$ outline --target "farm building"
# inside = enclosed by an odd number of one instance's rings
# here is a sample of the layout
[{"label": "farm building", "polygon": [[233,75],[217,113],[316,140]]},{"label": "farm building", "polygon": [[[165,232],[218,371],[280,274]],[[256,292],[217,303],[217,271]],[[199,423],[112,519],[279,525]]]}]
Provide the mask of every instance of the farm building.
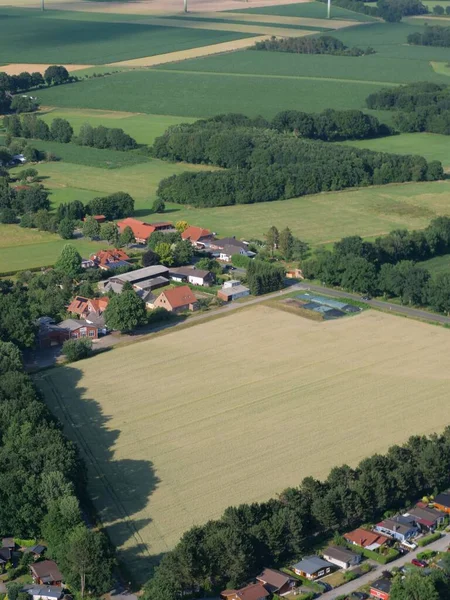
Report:
[{"label": "farm building", "polygon": [[173,224],[170,222],[163,222],[147,223],[131,218],[127,218],[117,223],[120,234],[129,226],[132,230],[137,243],[142,244],[146,244],[151,234],[157,231],[173,231]]},{"label": "farm building", "polygon": [[382,600],[389,600],[390,595],[391,583],[389,579],[385,578],[381,578],[372,583],[370,589],[370,595],[375,598]]},{"label": "farm building", "polygon": [[310,580],[314,580],[332,572],[335,568],[335,565],[315,555],[306,557],[291,567],[294,573],[302,577],[305,577]]},{"label": "farm building", "polygon": [[406,541],[414,537],[420,532],[414,518],[410,518],[405,516],[397,516],[390,519],[386,519],[379,523],[374,528],[374,530],[391,537],[401,542]]},{"label": "farm building", "polygon": [[444,522],[445,517],[443,513],[437,510],[424,506],[415,506],[414,508],[407,510],[409,511],[403,515],[406,517],[412,517],[416,522],[422,530],[433,531],[437,527]]},{"label": "farm building", "polygon": [[226,282],[225,282],[221,289],[217,293],[217,297],[226,302],[229,302],[244,297],[248,296],[250,293],[249,289],[241,284],[239,280],[231,280]]},{"label": "farm building", "polygon": [[450,514],[450,490],[445,492],[437,495],[434,500],[433,504],[436,509],[448,514]]},{"label": "farm building", "polygon": [[103,330],[105,326],[103,314],[109,303],[109,297],[105,296],[100,298],[95,298],[91,299],[80,296],[76,296],[68,307],[68,312],[75,314],[85,320],[88,324],[92,324]]},{"label": "farm building", "polygon": [[66,332],[66,339],[72,338],[73,339],[77,339],[85,337],[88,337],[92,339],[98,339],[98,327],[92,324],[87,323],[86,321],[73,319],[67,319],[57,324],[58,328]]},{"label": "farm building", "polygon": [[41,585],[48,585],[61,586],[63,581],[63,577],[56,563],[51,560],[44,560],[30,565],[30,571],[34,582]]},{"label": "farm building", "polygon": [[188,240],[195,246],[200,247],[204,247],[206,243],[211,242],[214,238],[214,233],[213,233],[207,229],[205,229],[195,226],[189,226],[182,234],[181,236],[183,240]]},{"label": "farm building", "polygon": [[131,283],[135,289],[146,290],[156,289],[169,283],[169,269],[161,265],[157,265],[153,266],[147,267],[119,275],[113,276],[104,282],[99,284],[99,287],[103,289],[104,292],[113,291],[117,293],[121,293],[123,285],[127,282]]},{"label": "farm building", "polygon": [[185,266],[183,267],[174,267],[169,270],[169,274],[172,280],[180,282],[187,282],[193,285],[208,287],[214,283],[214,277],[212,273],[206,270],[198,269],[194,267]]},{"label": "farm building", "polygon": [[61,345],[69,338],[67,330],[60,328],[51,317],[43,316],[36,320],[35,324],[38,326],[38,333],[37,337],[38,341],[39,348],[48,348]]},{"label": "farm building", "polygon": [[284,573],[273,569],[265,569],[256,579],[272,594],[282,595],[290,591],[294,585],[294,580]]},{"label": "farm building", "polygon": [[164,308],[170,312],[174,312],[195,311],[198,307],[197,299],[188,286],[182,286],[166,290],[157,297],[154,303],[154,308]]},{"label": "farm building", "polygon": [[324,559],[334,564],[340,568],[347,569],[360,563],[361,561],[361,555],[357,554],[346,548],[337,546],[330,546],[324,550],[323,555]]},{"label": "farm building", "polygon": [[265,600],[271,596],[271,592],[269,592],[260,582],[255,584],[251,584],[239,590],[225,590],[221,592],[221,597],[225,600]]},{"label": "farm building", "polygon": [[359,528],[351,532],[344,534],[344,539],[350,543],[360,546],[369,550],[375,550],[389,541],[389,538],[377,532],[371,531],[365,529]]}]

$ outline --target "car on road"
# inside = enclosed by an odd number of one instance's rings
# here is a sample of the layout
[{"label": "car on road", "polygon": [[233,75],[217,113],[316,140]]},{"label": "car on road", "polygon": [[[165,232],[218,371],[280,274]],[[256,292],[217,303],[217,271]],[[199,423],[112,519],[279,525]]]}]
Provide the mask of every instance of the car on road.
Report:
[{"label": "car on road", "polygon": [[361,300],[366,301],[367,301],[371,300],[371,297],[369,295],[365,295],[361,297]]},{"label": "car on road", "polygon": [[428,566],[428,563],[425,561],[414,558],[414,559],[411,560],[411,564],[412,564],[417,567],[423,568]]}]

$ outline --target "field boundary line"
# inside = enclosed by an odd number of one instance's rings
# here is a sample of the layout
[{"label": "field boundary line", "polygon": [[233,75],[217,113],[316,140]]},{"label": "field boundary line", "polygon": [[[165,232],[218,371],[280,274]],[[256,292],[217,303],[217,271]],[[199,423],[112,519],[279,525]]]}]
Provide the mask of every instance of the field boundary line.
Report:
[{"label": "field boundary line", "polygon": [[46,373],[40,376],[46,383],[57,405],[60,409],[63,415],[66,426],[70,428],[77,443],[96,473],[98,480],[109,496],[119,515],[119,520],[125,523],[129,529],[131,535],[136,541],[138,548],[142,548],[147,554],[150,559],[151,555],[147,545],[134,525],[134,519],[129,515],[115,491],[106,474],[101,468],[95,456],[91,450],[89,443],[85,440],[83,435],[77,428],[73,426],[71,416],[64,402],[51,377]]}]

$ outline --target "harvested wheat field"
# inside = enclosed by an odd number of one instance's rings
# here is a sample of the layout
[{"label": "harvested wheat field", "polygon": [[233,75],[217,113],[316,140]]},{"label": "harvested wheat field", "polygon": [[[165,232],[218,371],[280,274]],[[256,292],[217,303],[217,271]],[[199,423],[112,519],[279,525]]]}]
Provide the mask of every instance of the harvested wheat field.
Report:
[{"label": "harvested wheat field", "polygon": [[79,443],[89,470],[90,493],[112,539],[135,576],[145,576],[150,558],[172,547],[189,526],[218,516],[229,505],[271,498],[287,486],[296,486],[307,474],[322,478],[332,466],[345,462],[353,465],[366,456],[406,440],[410,435],[441,430],[450,420],[450,411],[442,400],[450,394],[450,373],[448,367],[450,333],[445,329],[373,311],[327,323],[318,323],[272,308],[260,306],[108,352],[92,359],[45,372],[37,380],[53,413],[63,422],[69,435]]}]

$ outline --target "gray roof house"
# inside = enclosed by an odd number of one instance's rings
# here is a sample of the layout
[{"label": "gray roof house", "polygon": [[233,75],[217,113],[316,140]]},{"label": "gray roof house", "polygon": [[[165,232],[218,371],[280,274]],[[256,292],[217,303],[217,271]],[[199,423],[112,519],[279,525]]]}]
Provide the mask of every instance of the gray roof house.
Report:
[{"label": "gray roof house", "polygon": [[59,600],[64,597],[64,592],[62,587],[56,586],[32,585],[24,586],[24,591],[31,596],[33,600]]},{"label": "gray roof house", "polygon": [[416,536],[419,532],[419,528],[414,517],[404,516],[396,516],[392,518],[383,520],[374,527],[374,531],[390,536],[399,541],[402,542],[406,541]]},{"label": "gray roof house", "polygon": [[334,564],[315,555],[306,557],[292,566],[292,569],[297,575],[305,577],[308,579],[313,580],[321,577],[332,572],[336,568]]},{"label": "gray roof house", "polygon": [[329,546],[324,550],[323,555],[324,559],[334,564],[340,568],[347,569],[352,566],[359,564],[361,560],[361,555],[355,553],[348,549],[344,547],[336,546]]}]

